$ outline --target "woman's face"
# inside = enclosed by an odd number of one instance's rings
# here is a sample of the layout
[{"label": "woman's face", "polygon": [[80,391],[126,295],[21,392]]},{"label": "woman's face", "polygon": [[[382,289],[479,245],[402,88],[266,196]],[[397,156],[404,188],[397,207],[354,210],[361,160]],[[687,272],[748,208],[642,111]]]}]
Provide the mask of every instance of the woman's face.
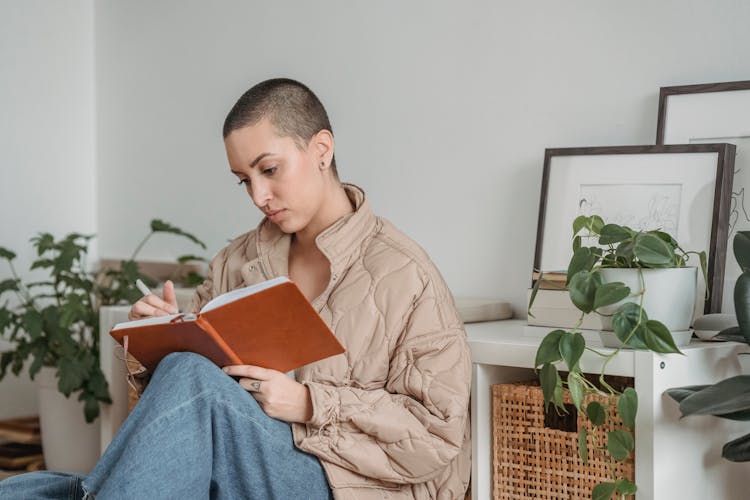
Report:
[{"label": "woman's face", "polygon": [[296,233],[315,223],[316,216],[320,213],[322,203],[325,198],[324,170],[320,169],[320,163],[325,160],[327,153],[314,136],[304,150],[300,149],[291,137],[278,137],[272,124],[267,120],[263,120],[256,124],[234,130],[225,139],[225,146],[231,170],[238,178],[239,184],[244,185],[254,204],[275,224],[285,233]]}]

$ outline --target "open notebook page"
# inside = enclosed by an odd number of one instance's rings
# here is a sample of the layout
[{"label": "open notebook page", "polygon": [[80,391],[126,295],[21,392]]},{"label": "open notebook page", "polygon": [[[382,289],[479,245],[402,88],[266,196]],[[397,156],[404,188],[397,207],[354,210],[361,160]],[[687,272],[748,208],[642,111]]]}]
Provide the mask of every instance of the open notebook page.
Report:
[{"label": "open notebook page", "polygon": [[[209,301],[199,312],[204,313],[226,304],[281,284],[291,280],[285,276],[281,276],[276,278],[245,287],[234,290],[218,296]],[[177,314],[151,317],[127,322],[119,323],[113,327],[113,330],[158,324],[168,323],[177,317],[182,316],[182,321],[188,321],[195,320],[196,315],[191,313],[181,314]]]}]

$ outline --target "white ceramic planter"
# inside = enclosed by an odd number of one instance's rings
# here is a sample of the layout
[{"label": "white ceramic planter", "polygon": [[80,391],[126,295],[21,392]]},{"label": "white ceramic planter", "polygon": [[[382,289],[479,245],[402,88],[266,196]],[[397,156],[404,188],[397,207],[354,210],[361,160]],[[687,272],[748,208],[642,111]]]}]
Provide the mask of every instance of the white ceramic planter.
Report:
[{"label": "white ceramic planter", "polygon": [[45,463],[48,470],[77,473],[89,473],[99,458],[100,446],[100,418],[89,424],[85,420],[83,410],[83,401],[78,401],[76,393],[67,398],[58,391],[54,368],[44,367],[35,377],[38,388],[40,422]]},{"label": "white ceramic planter", "polygon": [[[697,282],[697,267],[687,267],[685,268],[651,269],[641,269],[645,286],[645,292],[643,296],[643,307],[647,314],[649,319],[658,320],[666,326],[671,332],[685,331],[690,328],[694,312]],[[644,288],[641,283],[638,269],[626,269],[607,268],[599,270],[604,282],[622,282],[631,289],[631,294],[641,292]],[[611,306],[600,308],[600,311],[606,314],[612,314],[623,304],[627,302],[639,302],[640,296],[629,297]],[[612,330],[611,317],[602,317],[603,330]]]}]

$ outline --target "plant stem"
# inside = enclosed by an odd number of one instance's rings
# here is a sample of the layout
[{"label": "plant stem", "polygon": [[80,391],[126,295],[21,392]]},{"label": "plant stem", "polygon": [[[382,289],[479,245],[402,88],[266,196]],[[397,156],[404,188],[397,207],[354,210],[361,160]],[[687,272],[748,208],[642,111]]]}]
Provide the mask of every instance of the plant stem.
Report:
[{"label": "plant stem", "polygon": [[8,259],[8,263],[13,277],[18,285],[18,290],[16,290],[16,294],[19,298],[22,303],[28,303],[32,308],[36,310],[36,308],[33,299],[30,294],[29,290],[26,288],[15,269],[14,265],[10,259]]},{"label": "plant stem", "polygon": [[146,236],[140,243],[136,248],[130,258],[131,262],[133,259],[134,261],[136,256],[145,244],[154,233],[154,231],[149,232]]}]

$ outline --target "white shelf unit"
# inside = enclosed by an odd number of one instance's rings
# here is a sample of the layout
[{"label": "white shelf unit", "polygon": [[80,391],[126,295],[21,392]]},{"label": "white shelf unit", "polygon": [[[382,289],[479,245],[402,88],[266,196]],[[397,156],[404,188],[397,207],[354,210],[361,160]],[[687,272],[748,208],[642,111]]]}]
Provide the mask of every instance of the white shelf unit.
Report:
[{"label": "white shelf unit", "polygon": [[[685,355],[661,355],[644,351],[623,350],[607,365],[606,374],[633,377],[640,401],[636,422],[635,479],[639,489],[638,500],[702,499],[707,498],[738,500],[747,498],[746,484],[750,465],[727,462],[720,456],[723,443],[750,431],[749,424],[710,417],[692,417],[681,420],[677,404],[663,393],[666,389],[678,386],[713,383],[742,372],[739,353],[750,351],[747,345],[729,342],[692,342],[682,349]],[[538,344],[550,328],[528,327],[524,319],[466,324],[473,362],[473,376],[471,409],[472,427],[472,499],[490,499],[492,494],[492,459],[491,384],[534,379],[533,365]],[[581,360],[581,367],[585,372],[600,373],[601,358],[587,350]],[[602,346],[597,337],[586,333],[587,345],[603,352],[613,352]]]}]

